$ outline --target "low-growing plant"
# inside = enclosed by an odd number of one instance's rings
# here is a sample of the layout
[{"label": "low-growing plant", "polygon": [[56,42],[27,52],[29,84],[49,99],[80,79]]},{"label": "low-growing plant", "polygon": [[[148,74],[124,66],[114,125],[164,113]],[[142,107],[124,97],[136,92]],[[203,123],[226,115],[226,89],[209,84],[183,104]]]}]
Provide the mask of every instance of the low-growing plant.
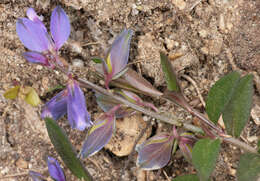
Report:
[{"label": "low-growing plant", "polygon": [[[171,131],[158,133],[135,147],[138,154],[136,165],[145,170],[154,170],[159,169],[167,165],[174,155],[175,151],[179,148],[185,159],[196,168],[196,174],[185,175],[172,179],[176,181],[193,181],[197,180],[204,181],[210,180],[211,175],[215,167],[221,145],[224,142],[238,147],[246,152],[241,157],[237,171],[237,177],[239,181],[258,180],[260,171],[260,156],[256,149],[238,139],[249,118],[252,104],[253,88],[252,75],[244,75],[242,78],[238,72],[232,72],[218,80],[212,87],[209,92],[206,103],[206,111],[208,118],[189,105],[182,93],[182,89],[170,61],[164,53],[160,53],[161,64],[167,85],[166,91],[161,92],[156,89],[144,78],[127,65],[128,61],[131,39],[133,31],[125,28],[116,38],[104,58],[93,58],[94,63],[98,64],[96,72],[105,82],[104,88],[80,77],[71,71],[70,65],[60,55],[59,50],[69,37],[70,31],[70,25],[69,18],[61,7],[57,6],[52,12],[50,26],[51,36],[41,19],[31,7],[27,11],[27,18],[18,18],[16,26],[16,31],[21,41],[29,51],[22,55],[31,63],[40,64],[48,68],[57,70],[67,75],[67,85],[59,88],[65,88],[56,95],[43,106],[41,116],[45,121],[47,130],[51,141],[67,168],[78,178],[88,181],[93,179],[80,160],[93,155],[99,151],[108,143],[116,129],[116,120],[140,112],[173,126]],[[174,115],[170,117],[160,113],[153,104],[142,100],[141,95],[153,97],[170,101],[183,108],[199,120],[199,124],[194,125],[178,119]],[[85,141],[78,156],[64,130],[55,122],[66,114],[71,128],[81,131],[88,129]],[[84,94],[81,87],[91,88],[95,93],[97,104],[105,112],[95,120],[92,120],[87,110]],[[49,173],[54,180],[65,181],[65,176],[57,161],[49,156],[48,161]],[[5,97],[14,99],[23,87],[17,86],[6,91]],[[34,95],[28,99],[37,105],[39,97],[35,96],[35,90],[30,87],[26,95],[32,91]],[[40,173],[31,172],[30,174],[33,181],[44,180]],[[225,128],[219,126],[218,122],[222,118],[224,122]]]}]

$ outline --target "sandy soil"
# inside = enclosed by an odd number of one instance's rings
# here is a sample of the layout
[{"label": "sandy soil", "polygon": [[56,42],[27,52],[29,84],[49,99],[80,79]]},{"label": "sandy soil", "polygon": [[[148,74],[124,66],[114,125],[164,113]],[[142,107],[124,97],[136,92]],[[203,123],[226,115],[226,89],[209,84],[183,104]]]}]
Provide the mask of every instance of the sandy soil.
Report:
[{"label": "sandy soil", "polygon": [[[60,72],[53,71],[39,65],[28,64],[21,54],[26,50],[19,40],[15,30],[15,24],[18,17],[25,17],[26,8],[31,7],[44,16],[44,21],[48,27],[51,12],[57,4],[61,5],[67,13],[71,22],[72,30],[69,41],[61,50],[61,55],[73,65],[73,69],[81,76],[98,84],[99,81],[92,72],[93,65],[90,61],[91,56],[102,56],[117,34],[125,27],[133,29],[135,33],[131,43],[130,62],[133,68],[145,77],[157,88],[161,90],[165,88],[165,82],[160,68],[159,51],[166,51],[170,57],[180,53],[184,56],[174,61],[173,65],[180,76],[180,81],[187,99],[191,102],[199,102],[197,91],[193,85],[180,75],[189,76],[196,82],[200,92],[205,100],[210,88],[220,77],[233,70],[239,71],[243,74],[251,72],[254,76],[254,83],[255,91],[253,112],[249,124],[240,138],[254,146],[260,134],[259,128],[260,122],[260,81],[259,77],[260,73],[260,1],[250,0],[147,0],[63,0],[59,1],[41,0],[1,0],[0,9],[0,117],[0,180],[9,181],[18,181],[30,180],[27,173],[29,169],[38,170],[48,176],[46,169],[47,167],[45,160],[47,155],[58,157],[48,137],[43,120],[40,119],[40,107],[33,108],[20,100],[11,101],[3,98],[4,91],[13,86],[14,81],[34,87],[40,96],[43,104],[58,92],[57,91],[48,93],[49,88],[64,84],[66,79]],[[119,180],[120,176],[124,180],[167,180],[186,173],[195,172],[194,168],[188,164],[178,151],[168,166],[159,171],[143,172],[135,166],[136,153],[131,158],[127,156],[119,157],[108,149],[104,149],[89,159],[84,160],[85,165],[96,180]],[[236,170],[241,149],[223,144],[216,169],[211,180],[222,181],[236,180]],[[153,100],[156,106],[161,110],[187,120],[192,121],[192,117],[181,109],[165,101]],[[58,122],[66,130],[78,152],[84,139],[86,132],[78,132],[70,128],[65,118]],[[91,90],[85,90],[88,108],[92,116],[100,112]],[[167,125],[153,121],[153,132],[167,130]],[[126,137],[117,134],[113,141],[114,147],[122,146],[122,142]],[[77,180],[66,167],[65,171],[68,180]],[[200,102],[196,107],[204,112],[203,106]],[[148,119],[143,114],[139,119]],[[126,139],[134,141],[135,137],[130,137]],[[129,158],[129,164],[124,167]]]}]

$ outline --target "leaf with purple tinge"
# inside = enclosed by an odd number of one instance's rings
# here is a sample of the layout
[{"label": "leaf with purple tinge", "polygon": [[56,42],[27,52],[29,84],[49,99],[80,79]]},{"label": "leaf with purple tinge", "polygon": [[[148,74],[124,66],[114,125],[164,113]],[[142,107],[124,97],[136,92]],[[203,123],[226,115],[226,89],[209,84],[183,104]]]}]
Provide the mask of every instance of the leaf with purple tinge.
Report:
[{"label": "leaf with purple tinge", "polygon": [[127,72],[118,79],[117,80],[113,80],[113,84],[114,84],[118,87],[130,90],[135,92],[139,92],[144,93],[147,95],[160,96],[164,95],[163,94],[152,86],[152,84],[145,79],[137,73],[137,72],[130,68],[128,68]]},{"label": "leaf with purple tinge", "polygon": [[34,181],[45,181],[45,179],[40,173],[33,171],[29,171],[29,175],[32,179]]},{"label": "leaf with purple tinge", "polygon": [[65,176],[61,167],[60,166],[60,165],[57,160],[52,157],[48,157],[47,164],[48,162],[48,170],[51,177],[57,181],[66,181]]},{"label": "leaf with purple tinge", "polygon": [[41,116],[43,119],[47,117],[49,117],[55,120],[57,120],[66,114],[67,110],[67,91],[65,90],[63,91],[62,91],[55,96],[49,101],[44,105],[43,110]]},{"label": "leaf with purple tinge", "polygon": [[84,94],[82,90],[80,89],[79,84],[74,80],[72,80],[68,83],[67,88],[68,92],[67,107],[68,119],[70,124],[72,128],[75,128],[81,131],[83,131],[86,127],[90,127],[93,123],[92,122],[89,114],[87,110],[86,105]]},{"label": "leaf with purple tinge", "polygon": [[137,166],[145,170],[154,170],[159,169],[165,166],[166,166],[170,159],[172,150],[173,143],[174,139],[172,135],[170,135],[167,133],[161,133],[158,135],[156,135],[152,137],[140,145],[137,146],[136,149],[138,153],[137,162]]},{"label": "leaf with purple tinge", "polygon": [[61,47],[68,38],[70,34],[70,23],[69,19],[67,15],[64,11],[60,6],[57,6],[53,11],[51,17],[50,28],[51,34],[55,44],[56,50],[60,49]]},{"label": "leaf with purple tinge", "polygon": [[32,63],[36,63],[41,64],[46,66],[50,66],[50,65],[47,58],[40,53],[34,52],[25,52],[24,54],[23,52],[23,57],[27,60]]},{"label": "leaf with purple tinge", "polygon": [[[97,103],[100,108],[105,112],[107,112],[113,108],[115,106],[120,104],[121,103],[116,101],[112,99],[111,98],[111,97],[103,95],[97,92],[95,94]],[[121,118],[132,115],[135,113],[136,113],[136,111],[130,108],[125,106],[124,108],[123,106],[119,108],[115,113],[116,118]]]},{"label": "leaf with purple tinge", "polygon": [[115,129],[115,118],[114,114],[104,114],[94,122],[94,124],[89,131],[88,130],[87,136],[82,148],[81,152],[81,156],[84,157],[88,157],[93,155],[104,147],[109,141],[110,140]]},{"label": "leaf with purple tinge", "polygon": [[24,45],[27,48],[33,51],[42,52],[48,50],[48,49],[51,45],[51,44],[48,33],[37,23],[34,22],[26,18],[19,18],[17,21],[16,26],[16,30],[19,37],[21,41]]},{"label": "leaf with purple tinge", "polygon": [[122,71],[126,67],[128,60],[129,57],[130,43],[133,32],[133,31],[129,29],[126,29],[120,33],[114,41],[110,49],[107,54],[106,59],[105,59],[103,68],[105,73],[104,72],[105,78],[105,82],[107,88],[110,81],[111,81],[114,76]]}]

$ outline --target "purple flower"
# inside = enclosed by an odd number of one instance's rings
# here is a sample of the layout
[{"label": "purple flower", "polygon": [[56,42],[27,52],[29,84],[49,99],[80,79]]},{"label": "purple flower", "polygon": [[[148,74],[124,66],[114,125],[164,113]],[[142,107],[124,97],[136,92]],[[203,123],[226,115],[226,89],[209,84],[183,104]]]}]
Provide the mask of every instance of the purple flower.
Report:
[{"label": "purple flower", "polygon": [[49,117],[55,120],[57,120],[66,114],[67,110],[67,90],[63,90],[65,91],[62,91],[55,96],[48,102],[45,104],[42,112],[41,116],[44,120],[45,117]]},{"label": "purple flower", "polygon": [[124,31],[119,34],[112,44],[112,45],[108,53],[104,62],[103,63],[103,67],[105,78],[105,82],[107,89],[109,83],[113,78],[118,77],[118,73],[119,75],[126,67],[128,61],[130,45],[131,37],[134,31],[125,29]]},{"label": "purple flower", "polygon": [[29,175],[32,179],[34,181],[45,181],[45,179],[40,173],[33,171],[29,171]]},{"label": "purple flower", "polygon": [[78,83],[76,81],[72,80],[67,86],[68,94],[67,104],[68,118],[70,124],[72,128],[75,128],[82,131],[87,127],[89,127],[93,124],[90,118],[90,116],[88,112],[87,111],[85,100],[85,98],[83,92],[80,88]]},{"label": "purple flower", "polygon": [[72,128],[75,128],[81,131],[83,131],[86,127],[90,127],[93,124],[90,118],[90,116],[87,110],[84,95],[77,82],[77,81],[73,80],[69,80],[69,82],[66,89],[62,91],[55,96],[48,102],[44,105],[43,110],[41,116],[43,119],[47,117],[49,117],[55,120],[57,120],[63,116],[67,113],[69,122]]},{"label": "purple flower", "polygon": [[66,181],[65,176],[62,169],[59,164],[57,160],[52,157],[48,157],[47,164],[48,162],[48,170],[51,177],[57,181]]},{"label": "purple flower", "polygon": [[59,59],[58,55],[58,51],[68,38],[70,33],[70,25],[69,18],[61,7],[57,6],[53,11],[51,17],[50,29],[51,31],[51,36],[48,34],[47,30],[42,21],[42,18],[37,15],[33,8],[29,8],[26,13],[28,18],[18,18],[16,25],[16,30],[19,37],[21,41],[25,47],[33,52],[28,52],[24,53],[24,56],[29,62],[41,64],[46,66],[53,67],[57,63],[63,65]]}]

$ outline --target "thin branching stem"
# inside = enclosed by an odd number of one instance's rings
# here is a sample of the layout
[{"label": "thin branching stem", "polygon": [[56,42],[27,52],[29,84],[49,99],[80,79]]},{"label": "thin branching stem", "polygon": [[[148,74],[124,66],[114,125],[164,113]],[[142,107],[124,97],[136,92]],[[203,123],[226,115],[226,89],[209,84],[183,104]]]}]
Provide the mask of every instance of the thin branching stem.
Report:
[{"label": "thin branching stem", "polygon": [[[193,132],[198,133],[203,133],[202,129],[198,127],[188,123],[184,123],[175,116],[172,116],[171,118],[164,115],[159,114],[144,108],[140,106],[130,102],[123,98],[114,94],[108,90],[101,87],[87,80],[80,78],[76,79],[84,86],[88,88],[90,88],[101,93],[102,94],[110,97],[121,103],[126,105],[132,108],[133,109],[143,113],[147,115],[167,123],[177,126],[182,126],[186,129]],[[248,152],[255,153],[257,153],[257,150],[249,145],[246,144],[239,140],[224,134],[217,136],[224,142],[232,144]],[[201,116],[197,117],[201,120],[202,117],[208,121],[207,117]]]}]

